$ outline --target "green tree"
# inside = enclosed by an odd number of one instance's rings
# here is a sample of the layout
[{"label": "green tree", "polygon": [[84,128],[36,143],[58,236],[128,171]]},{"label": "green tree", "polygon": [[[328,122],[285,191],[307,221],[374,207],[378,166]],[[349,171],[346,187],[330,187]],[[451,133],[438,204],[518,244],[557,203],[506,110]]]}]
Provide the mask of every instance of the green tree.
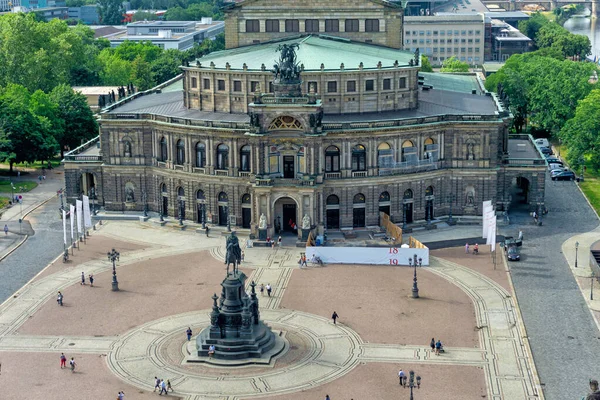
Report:
[{"label": "green tree", "polygon": [[118,57],[113,53],[113,49],[105,49],[100,52],[99,59],[102,65],[102,69],[100,74],[101,80],[104,85],[125,85],[131,82],[130,81],[132,72],[132,67],[131,63]]},{"label": "green tree", "polygon": [[97,4],[99,5],[100,17],[102,23],[108,25],[120,25],[124,18],[123,19],[124,10],[122,4],[122,0],[98,0]]},{"label": "green tree", "polygon": [[154,13],[145,11],[137,11],[134,15],[133,13],[132,21],[136,22],[137,21],[145,21],[145,20],[149,21],[153,21],[158,20],[158,16]]},{"label": "green tree", "polygon": [[146,62],[140,55],[132,62],[132,67],[131,80],[136,87],[141,91],[147,90],[153,87],[155,84],[150,63]]},{"label": "green tree", "polygon": [[114,54],[121,59],[132,62],[139,56],[145,61],[150,63],[157,59],[163,51],[161,48],[153,44],[149,41],[139,42],[125,41],[114,49]]},{"label": "green tree", "polygon": [[423,72],[433,72],[433,69],[430,62],[428,57],[422,54],[421,57],[421,69],[419,69]]},{"label": "green tree", "polygon": [[36,90],[30,97],[29,102],[29,110],[39,118],[46,128],[46,131],[53,136],[57,143],[61,143],[63,137],[66,133],[65,128],[65,122],[61,115],[58,104],[47,94],[40,90]]},{"label": "green tree", "polygon": [[57,140],[60,145],[61,157],[63,154],[65,147],[74,148],[80,145],[82,141],[86,141],[98,135],[98,125],[90,108],[87,103],[86,97],[79,93],[74,92],[68,85],[59,85],[52,90],[49,97],[57,106],[57,110],[60,118],[64,121],[64,130]]},{"label": "green tree", "polygon": [[518,25],[518,29],[525,35],[534,41],[536,39],[538,32],[542,27],[550,23],[547,17],[539,12],[535,12],[537,13],[532,14],[529,19],[520,21]]},{"label": "green tree", "polygon": [[183,53],[174,49],[170,49],[163,52],[155,61],[151,63],[151,74],[156,84],[164,82],[176,76],[182,72],[180,68],[182,64]]},{"label": "green tree", "polygon": [[576,169],[580,167],[583,159],[588,159],[595,170],[600,169],[600,135],[597,134],[600,132],[600,89],[594,89],[585,98],[581,100],[577,106],[574,117],[568,120],[560,132],[559,136],[568,147],[567,159],[572,167]]},{"label": "green tree", "polygon": [[441,72],[469,72],[469,65],[465,62],[459,61],[455,55],[443,61],[442,65]]}]

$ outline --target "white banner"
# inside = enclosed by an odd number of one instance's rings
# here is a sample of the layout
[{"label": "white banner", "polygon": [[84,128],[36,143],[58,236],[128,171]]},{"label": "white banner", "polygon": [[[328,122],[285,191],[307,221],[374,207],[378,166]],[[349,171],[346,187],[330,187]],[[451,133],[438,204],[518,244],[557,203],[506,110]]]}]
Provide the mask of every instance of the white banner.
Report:
[{"label": "white banner", "polygon": [[486,213],[489,208],[493,208],[490,200],[487,201],[483,201],[482,206],[482,213],[483,223],[482,238],[487,238],[487,234],[488,232],[487,228]]},{"label": "white banner", "polygon": [[70,216],[71,234],[71,240],[73,243],[74,235],[74,228],[75,210],[75,206],[71,204],[70,207]]},{"label": "white banner", "polygon": [[62,209],[63,227],[64,244],[67,245],[67,238],[66,221],[66,210],[64,209]]},{"label": "white banner", "polygon": [[91,228],[92,226],[89,197],[84,195],[83,196],[83,214],[84,226],[87,228]]},{"label": "white banner", "polygon": [[80,236],[83,231],[82,220],[82,208],[83,204],[81,200],[76,200],[76,213],[77,221],[78,237]]},{"label": "white banner", "polygon": [[393,248],[382,247],[378,248],[374,247],[306,247],[306,257],[309,262],[314,255],[320,258],[326,264],[360,264],[383,265],[405,266],[409,265],[408,259],[413,257],[416,254],[418,258],[422,258],[422,265],[425,266],[429,265],[429,248],[408,248],[392,247]]},{"label": "white banner", "polygon": [[497,227],[496,220],[495,218],[489,221],[488,233],[488,236],[486,242],[486,244],[491,246],[491,251],[495,251],[496,235],[496,231]]}]

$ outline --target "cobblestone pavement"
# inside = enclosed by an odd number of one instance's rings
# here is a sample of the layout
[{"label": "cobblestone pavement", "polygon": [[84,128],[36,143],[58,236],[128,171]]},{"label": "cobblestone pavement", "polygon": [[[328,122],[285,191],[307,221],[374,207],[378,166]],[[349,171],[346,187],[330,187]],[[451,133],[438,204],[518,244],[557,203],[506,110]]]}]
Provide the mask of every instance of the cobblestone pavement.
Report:
[{"label": "cobblestone pavement", "polygon": [[[543,226],[535,226],[530,216],[525,212],[510,213],[512,233],[515,237],[521,228],[525,238],[521,253],[521,262],[511,264],[511,275],[538,371],[546,398],[550,400],[562,400],[570,398],[578,398],[586,393],[589,378],[600,378],[600,364],[597,359],[600,352],[600,333],[563,253],[563,243],[573,235],[590,231],[598,226],[598,220],[574,182],[553,182],[547,176],[546,187],[546,206],[550,212],[543,218]],[[589,253],[582,247],[579,254],[581,258],[587,257]],[[574,253],[573,240],[569,251]]]},{"label": "cobblestone pavement", "polygon": [[[92,260],[73,268],[67,268],[36,280],[22,289],[19,296],[8,300],[0,308],[0,351],[73,352],[106,355],[109,368],[124,381],[140,389],[151,390],[153,377],[166,371],[172,376],[178,393],[189,399],[230,399],[253,398],[274,394],[283,394],[318,386],[341,377],[362,363],[386,363],[459,365],[480,367],[485,371],[488,399],[507,399],[514,400],[543,398],[535,383],[535,376],[516,305],[509,292],[492,280],[473,270],[445,260],[432,258],[432,265],[423,270],[439,275],[464,290],[475,304],[475,320],[480,342],[480,348],[447,348],[443,357],[432,357],[428,346],[367,343],[354,331],[344,324],[333,325],[326,318],[298,311],[281,310],[280,303],[293,269],[297,267],[297,248],[283,248],[272,251],[257,251],[247,248],[245,268],[252,268],[250,280],[270,281],[279,291],[271,298],[261,298],[261,315],[276,328],[292,329],[313,344],[311,352],[295,364],[256,375],[226,374],[214,379],[188,372],[165,361],[160,350],[167,337],[183,332],[186,326],[208,326],[208,310],[191,312],[161,318],[138,326],[121,336],[85,336],[19,335],[15,332],[43,303],[53,298],[57,289],[79,282],[80,270],[99,275],[112,269],[107,260]],[[170,227],[155,229],[147,224],[143,234],[144,242],[155,244],[152,248],[132,251],[120,262],[119,269],[145,260],[209,248],[215,258],[222,259],[224,242],[221,237],[209,240],[202,239],[196,234],[171,231]],[[111,223],[103,226],[101,234],[121,240],[141,236],[139,224]]]}]

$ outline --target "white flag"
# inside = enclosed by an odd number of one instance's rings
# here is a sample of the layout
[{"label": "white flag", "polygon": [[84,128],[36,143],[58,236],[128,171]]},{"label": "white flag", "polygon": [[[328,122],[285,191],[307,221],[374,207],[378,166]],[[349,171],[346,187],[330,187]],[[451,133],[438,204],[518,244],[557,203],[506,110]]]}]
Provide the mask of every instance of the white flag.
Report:
[{"label": "white flag", "polygon": [[66,246],[67,242],[67,238],[66,221],[66,211],[63,207],[62,211],[63,225],[63,229],[64,243]]},{"label": "white flag", "polygon": [[84,225],[87,229],[88,228],[92,227],[91,215],[90,210],[90,206],[89,197],[84,195],[83,196],[83,213]]},{"label": "white flag", "polygon": [[496,222],[496,218],[495,218],[489,221],[489,230],[487,239],[486,244],[491,246],[491,251],[495,251],[496,234],[496,230],[497,226]]},{"label": "white flag", "polygon": [[489,210],[493,210],[493,206],[491,205],[491,201],[485,201],[483,202],[482,211],[482,215],[483,221],[482,226],[483,224],[482,238],[487,238],[488,232],[488,226],[487,215],[489,215]]},{"label": "white flag", "polygon": [[83,204],[81,200],[76,200],[76,210],[77,224],[77,228],[80,236],[82,232],[83,234],[82,217],[82,208]]},{"label": "white flag", "polygon": [[75,206],[71,204],[70,207],[70,216],[71,234],[71,241],[73,241],[74,237],[74,228],[75,210]]}]

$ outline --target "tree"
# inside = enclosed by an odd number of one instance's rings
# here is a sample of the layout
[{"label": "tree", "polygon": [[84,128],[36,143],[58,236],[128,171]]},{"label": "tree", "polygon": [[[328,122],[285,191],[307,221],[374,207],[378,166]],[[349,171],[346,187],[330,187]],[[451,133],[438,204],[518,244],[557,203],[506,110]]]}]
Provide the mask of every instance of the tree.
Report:
[{"label": "tree", "polygon": [[421,69],[419,69],[423,72],[433,72],[433,69],[430,62],[428,57],[422,54],[421,57]]},{"label": "tree", "polygon": [[120,25],[123,21],[123,15],[124,11],[121,0],[98,0],[97,4],[99,5],[100,13],[100,18],[103,24],[110,25]]},{"label": "tree", "polygon": [[47,94],[40,90],[38,90],[30,96],[29,103],[29,110],[36,115],[46,127],[46,131],[53,136],[57,143],[61,143],[63,137],[66,133],[65,128],[65,121],[62,117],[59,109],[59,105]]},{"label": "tree", "polygon": [[568,147],[567,159],[572,167],[576,169],[581,166],[583,160],[587,158],[592,163],[592,167],[597,170],[600,169],[600,135],[597,134],[600,132],[600,89],[594,89],[585,98],[581,100],[577,106],[574,117],[568,120],[560,132],[559,136]]},{"label": "tree", "polygon": [[136,87],[141,91],[147,90],[151,88],[156,84],[153,78],[152,71],[150,63],[146,62],[140,55],[132,62],[132,67],[131,80]]},{"label": "tree", "polygon": [[133,15],[132,20],[133,22],[140,21],[145,21],[145,20],[149,21],[153,21],[158,20],[158,16],[154,13],[145,11],[138,11],[134,14]]},{"label": "tree", "polygon": [[539,30],[544,26],[550,22],[544,15],[539,12],[535,12],[537,13],[532,14],[529,19],[522,21],[518,22],[518,29],[525,35],[535,41]]},{"label": "tree", "polygon": [[106,85],[125,85],[130,83],[132,67],[130,62],[123,60],[114,54],[113,53],[113,49],[105,49],[100,52],[99,59],[103,66],[100,75],[102,83]]},{"label": "tree", "polygon": [[176,76],[182,72],[180,68],[182,64],[183,53],[174,49],[170,49],[163,52],[151,65],[151,73],[156,83],[162,83]]},{"label": "tree", "polygon": [[459,61],[455,55],[443,61],[442,65],[441,72],[469,72],[469,65],[465,62]]},{"label": "tree", "polygon": [[61,157],[66,146],[70,148],[74,148],[80,145],[82,141],[86,141],[98,135],[98,125],[90,108],[85,97],[80,93],[75,92],[67,85],[59,85],[52,90],[49,97],[57,106],[59,116],[64,122],[64,130],[58,141],[60,145]]}]

